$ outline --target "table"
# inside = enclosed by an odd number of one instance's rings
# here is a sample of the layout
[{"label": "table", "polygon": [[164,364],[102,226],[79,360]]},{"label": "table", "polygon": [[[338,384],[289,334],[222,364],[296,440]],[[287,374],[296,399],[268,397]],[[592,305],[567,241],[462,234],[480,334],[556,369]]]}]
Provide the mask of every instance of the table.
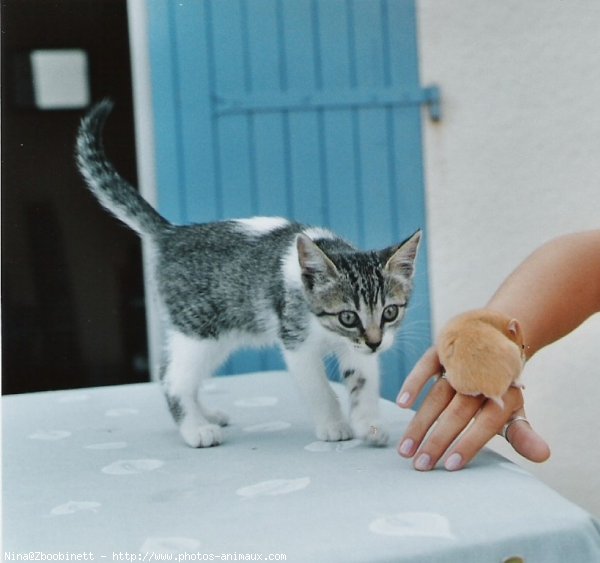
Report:
[{"label": "table", "polygon": [[[392,433],[392,446],[385,448],[370,447],[357,440],[339,443],[317,442],[311,421],[290,377],[283,371],[217,378],[206,383],[206,401],[232,415],[223,446],[194,450],[183,444],[167,410],[159,385],[152,383],[7,396],[3,400],[3,535],[5,559],[27,552],[38,552],[49,560],[116,560],[279,560],[309,562],[499,562],[511,556],[523,556],[528,563],[600,561],[600,525],[589,514],[548,488],[527,472],[487,449],[465,470],[451,474],[442,468],[422,474],[413,470],[410,462],[398,456],[394,447],[412,414],[382,400],[383,415]],[[342,403],[347,404],[344,388],[333,383]]]}]

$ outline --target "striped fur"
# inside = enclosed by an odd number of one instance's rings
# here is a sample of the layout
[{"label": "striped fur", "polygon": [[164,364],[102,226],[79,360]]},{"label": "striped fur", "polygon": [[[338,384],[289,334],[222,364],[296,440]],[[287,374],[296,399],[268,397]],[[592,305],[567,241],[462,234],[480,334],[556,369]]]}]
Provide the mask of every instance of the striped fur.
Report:
[{"label": "striped fur", "polygon": [[[76,145],[77,164],[90,190],[104,207],[144,238],[152,247],[155,265],[155,282],[168,326],[167,359],[160,372],[168,406],[185,442],[194,448],[216,445],[224,439],[221,427],[228,422],[225,414],[209,410],[199,399],[200,382],[211,375],[232,352],[241,347],[278,344],[312,411],[319,439],[344,440],[356,435],[381,445],[388,436],[380,427],[377,411],[379,377],[378,354],[392,345],[394,336],[401,323],[411,292],[414,266],[420,239],[420,231],[400,244],[379,251],[361,252],[327,229],[306,226],[281,218],[258,217],[184,226],[173,226],[146,202],[133,187],[124,180],[105,157],[100,133],[113,104],[105,100],[93,108],[81,123]],[[352,398],[349,425],[325,377],[323,357],[336,353]]]}]

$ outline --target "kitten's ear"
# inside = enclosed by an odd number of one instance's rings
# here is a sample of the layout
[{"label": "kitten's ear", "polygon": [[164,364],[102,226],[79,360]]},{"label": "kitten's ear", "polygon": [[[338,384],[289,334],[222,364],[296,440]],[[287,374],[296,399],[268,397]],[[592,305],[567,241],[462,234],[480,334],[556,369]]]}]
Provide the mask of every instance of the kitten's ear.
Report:
[{"label": "kitten's ear", "polygon": [[321,249],[307,236],[303,234],[299,234],[296,239],[296,243],[298,254],[298,258],[302,273],[303,280],[308,284],[309,290],[313,284],[314,277],[318,275],[323,275],[332,277],[337,275],[337,269],[333,263]]},{"label": "kitten's ear", "polygon": [[395,275],[399,275],[408,279],[412,278],[414,271],[414,266],[416,259],[421,238],[421,230],[418,230],[410,237],[398,246],[390,248],[387,252],[392,252],[387,261],[384,269]]}]

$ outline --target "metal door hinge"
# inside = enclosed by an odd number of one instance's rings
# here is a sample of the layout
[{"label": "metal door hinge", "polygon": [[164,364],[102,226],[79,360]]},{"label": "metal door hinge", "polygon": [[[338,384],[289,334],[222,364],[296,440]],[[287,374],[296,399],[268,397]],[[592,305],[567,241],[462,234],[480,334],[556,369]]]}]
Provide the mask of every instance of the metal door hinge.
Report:
[{"label": "metal door hinge", "polygon": [[427,107],[430,119],[435,122],[442,120],[441,99],[441,91],[439,86],[433,85],[422,89],[423,95],[423,102]]}]

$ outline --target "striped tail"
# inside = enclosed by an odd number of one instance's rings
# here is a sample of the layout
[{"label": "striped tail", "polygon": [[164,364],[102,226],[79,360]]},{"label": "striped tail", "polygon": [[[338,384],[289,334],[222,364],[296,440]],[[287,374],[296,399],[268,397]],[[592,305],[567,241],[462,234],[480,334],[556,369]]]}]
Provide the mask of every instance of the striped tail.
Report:
[{"label": "striped tail", "polygon": [[103,206],[132,229],[141,235],[156,235],[170,227],[170,223],[159,214],[138,192],[135,188],[122,178],[107,159],[104,152],[101,135],[104,124],[114,104],[109,100],[103,100],[94,106],[82,120],[78,132],[76,146],[76,158],[78,167],[89,188]]}]

